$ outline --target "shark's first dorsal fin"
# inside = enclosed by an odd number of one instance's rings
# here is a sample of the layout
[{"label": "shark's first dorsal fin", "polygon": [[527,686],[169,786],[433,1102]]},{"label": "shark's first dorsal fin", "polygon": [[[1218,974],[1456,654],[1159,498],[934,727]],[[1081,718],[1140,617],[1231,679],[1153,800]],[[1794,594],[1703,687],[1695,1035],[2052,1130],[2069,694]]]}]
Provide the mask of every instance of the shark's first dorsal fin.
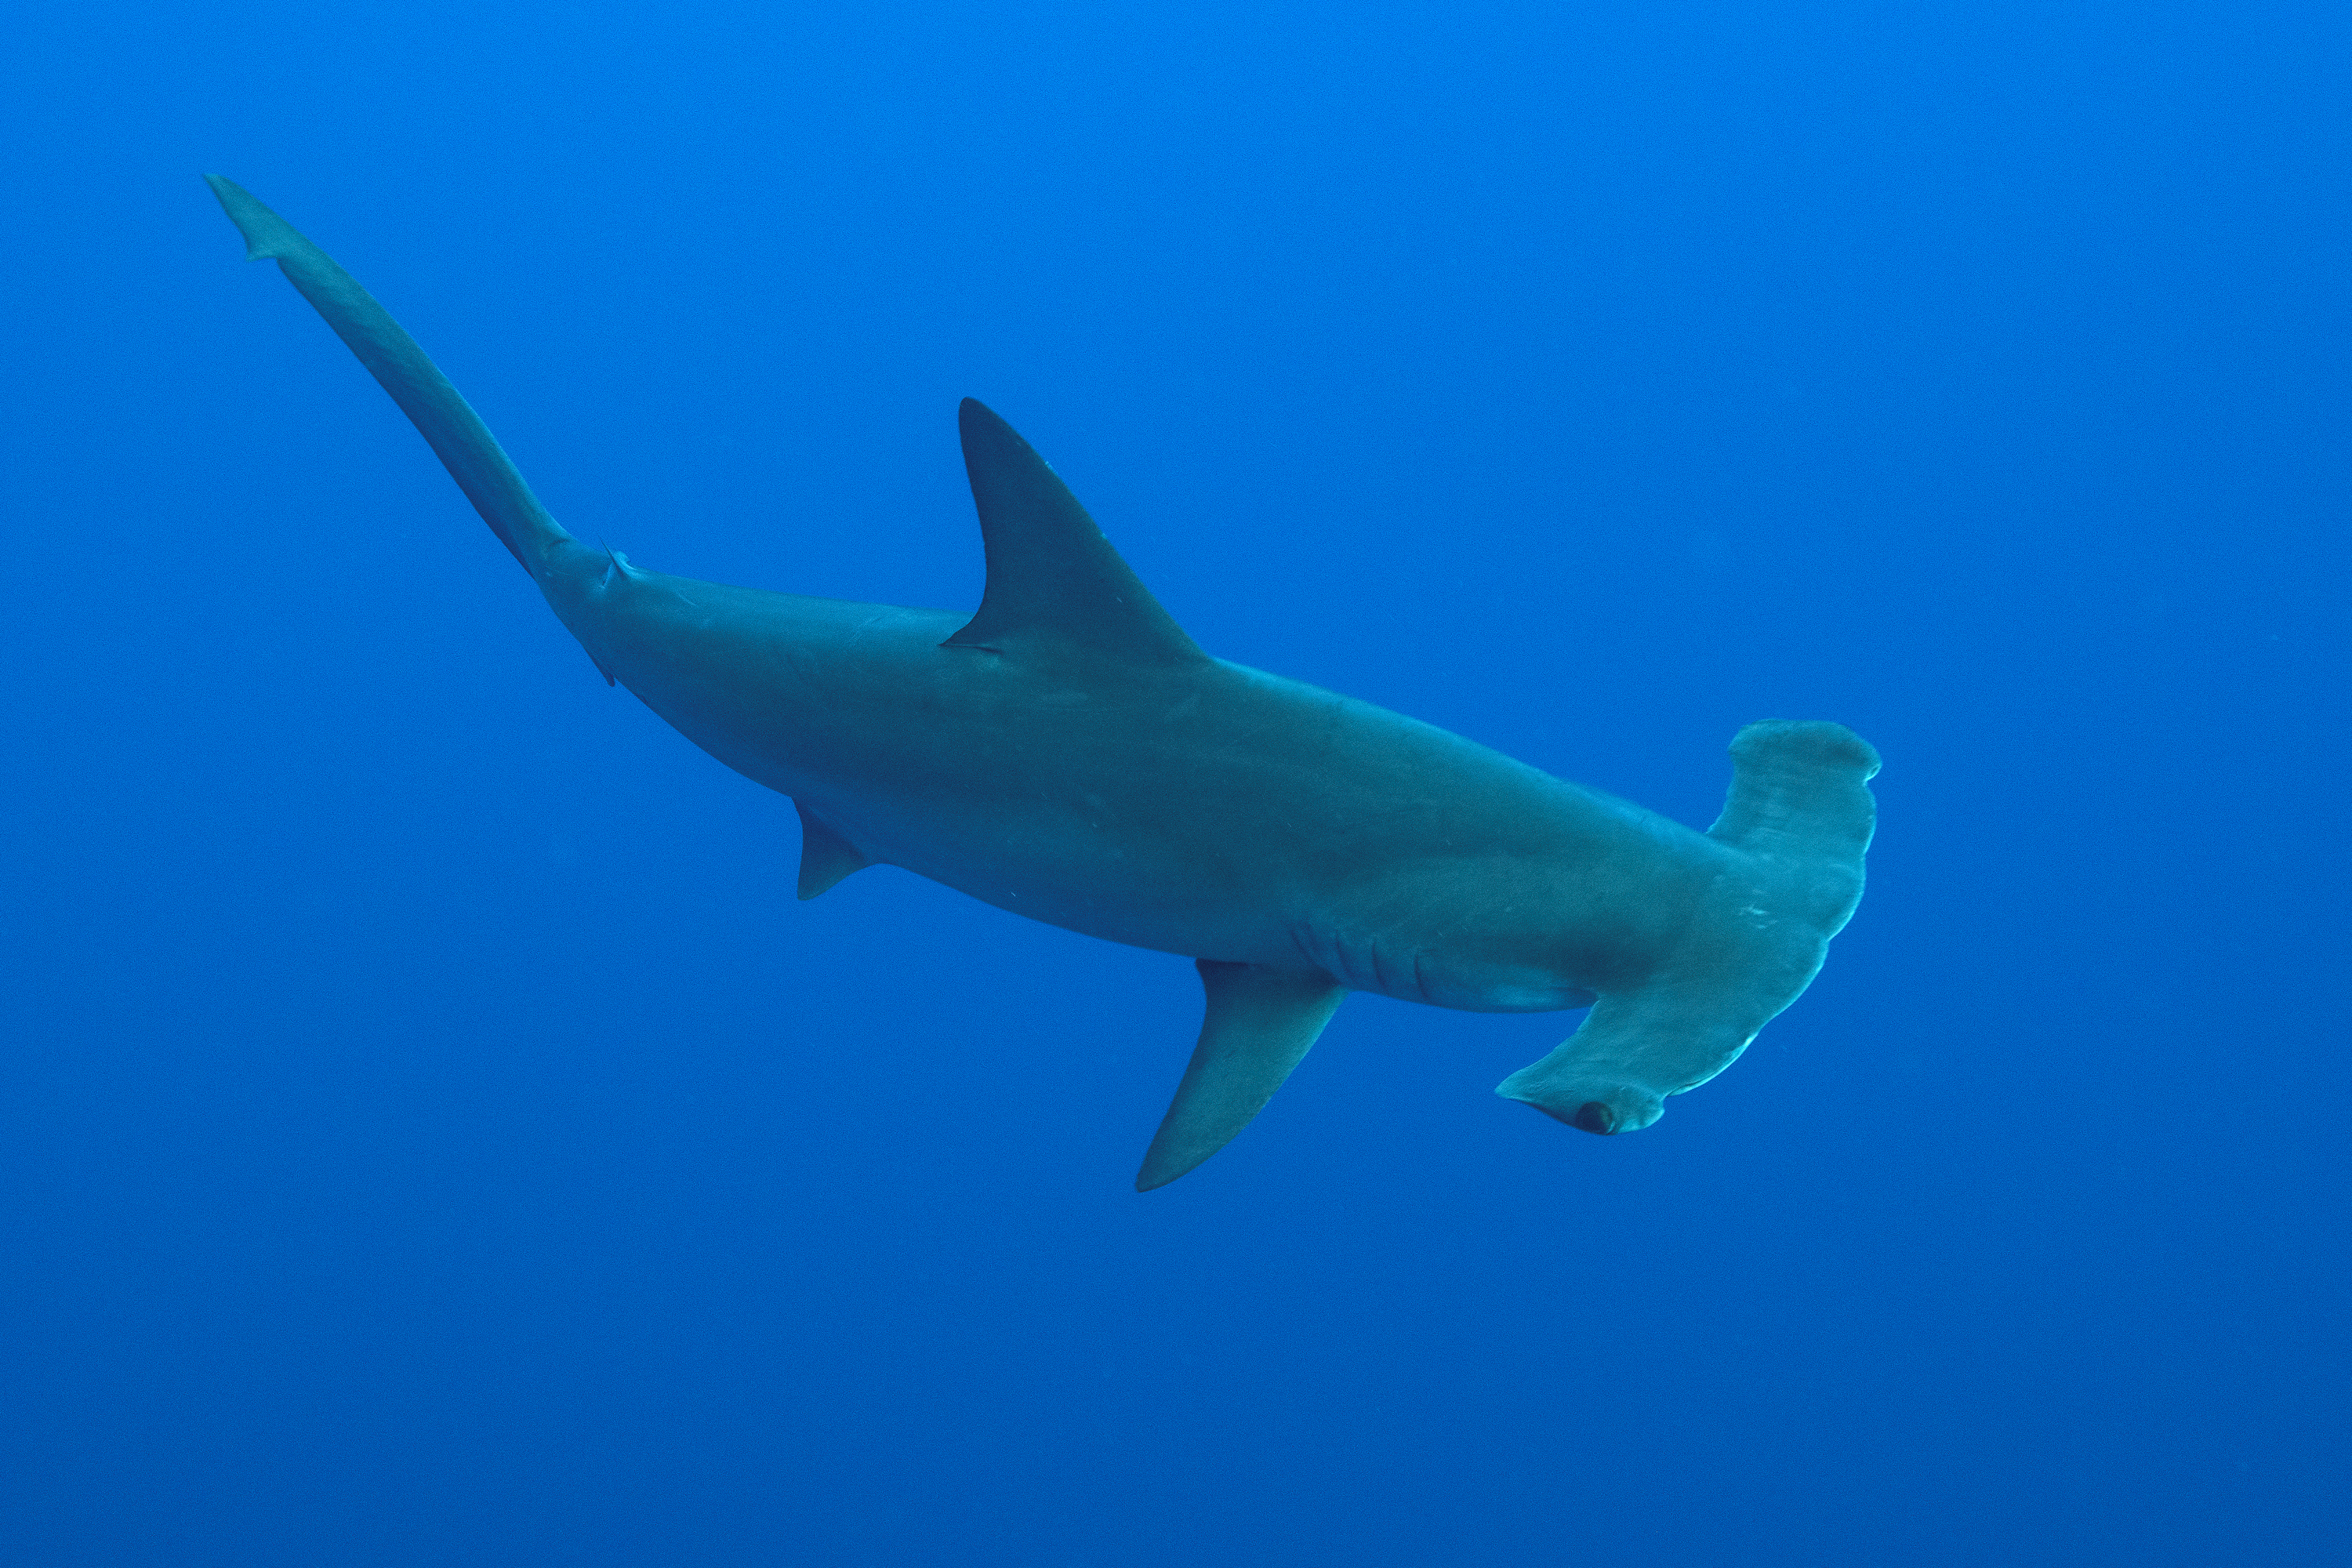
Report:
[{"label": "shark's first dorsal fin", "polygon": [[983,537],[987,574],[982,604],[971,621],[947,641],[949,646],[984,647],[1013,654],[1052,645],[1145,664],[1178,664],[1207,657],[1153,598],[1060,479],[1010,426],[976,400],[965,399],[959,409],[961,443]]},{"label": "shark's first dorsal fin", "polygon": [[1146,1192],[1173,1181],[1209,1159],[1254,1119],[1307,1054],[1347,993],[1324,973],[1203,959],[1196,961],[1206,995],[1205,1016],[1198,1044],[1168,1111],[1146,1155],[1135,1184]]},{"label": "shark's first dorsal fin", "polygon": [[855,872],[873,863],[796,798],[794,804],[803,826],[803,843],[796,897],[803,901],[815,898]]}]

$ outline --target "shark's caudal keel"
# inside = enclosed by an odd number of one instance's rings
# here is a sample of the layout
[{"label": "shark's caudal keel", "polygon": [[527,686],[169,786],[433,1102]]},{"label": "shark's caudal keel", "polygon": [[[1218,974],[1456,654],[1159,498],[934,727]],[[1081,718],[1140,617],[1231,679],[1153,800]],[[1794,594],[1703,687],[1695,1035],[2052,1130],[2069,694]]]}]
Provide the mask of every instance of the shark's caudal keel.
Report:
[{"label": "shark's caudal keel", "polygon": [[1739,732],[1727,809],[1705,835],[1386,710],[1209,658],[1157,604],[1052,470],[1002,419],[968,400],[960,426],[988,565],[984,599],[974,616],[813,599],[667,576],[574,539],[551,520],[471,409],[394,321],[331,258],[231,181],[210,181],[254,258],[272,258],[396,401],[603,671],[728,765],[793,798],[803,826],[799,897],[813,898],[868,864],[898,864],[1013,911],[1101,937],[1195,957],[1207,997],[1200,1041],[1137,1181],[1146,1190],[1183,1175],[1246,1126],[1305,1055],[1349,989],[1479,1012],[1593,1007],[1574,1037],[1498,1090],[1588,1131],[1619,1132],[1654,1121],[1665,1098],[1712,1078],[1806,987],[1859,898],[1873,821],[1871,748],[1835,723],[1766,721]]}]

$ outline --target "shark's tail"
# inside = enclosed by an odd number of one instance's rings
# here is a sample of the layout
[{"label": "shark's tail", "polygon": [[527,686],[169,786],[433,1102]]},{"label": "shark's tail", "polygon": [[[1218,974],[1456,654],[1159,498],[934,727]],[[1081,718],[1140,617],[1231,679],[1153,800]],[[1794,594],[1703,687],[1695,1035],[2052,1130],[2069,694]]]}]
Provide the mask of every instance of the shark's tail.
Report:
[{"label": "shark's tail", "polygon": [[219,175],[206,175],[210,187],[247,243],[247,260],[272,258],[418,428],[490,529],[536,579],[550,548],[572,540],[543,508],[481,420],[404,329],[335,261],[242,187]]},{"label": "shark's tail", "polygon": [[1735,778],[1725,809],[1708,835],[1730,852],[1678,949],[1638,987],[1602,996],[1576,1033],[1549,1056],[1507,1079],[1496,1090],[1580,1129],[1603,1134],[1645,1128],[1663,1113],[1664,1098],[1701,1085],[1736,1060],[1762,1026],[1802,994],[1860,899],[1875,808],[1866,783],[1880,768],[1876,752],[1841,724],[1771,721],[1746,727],[1732,742]]}]

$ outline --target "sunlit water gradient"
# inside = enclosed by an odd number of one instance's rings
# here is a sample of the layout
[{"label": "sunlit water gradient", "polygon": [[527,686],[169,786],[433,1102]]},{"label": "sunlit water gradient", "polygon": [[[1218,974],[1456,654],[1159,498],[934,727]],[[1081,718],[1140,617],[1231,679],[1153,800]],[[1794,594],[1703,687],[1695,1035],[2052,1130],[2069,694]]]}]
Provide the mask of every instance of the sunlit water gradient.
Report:
[{"label": "sunlit water gradient", "polygon": [[[0,687],[0,1560],[14,1564],[1626,1565],[2316,1564],[2347,1553],[2346,952],[2349,11],[2315,5],[881,5],[808,8],[662,5],[53,7],[11,22],[6,560]],[[1870,892],[1815,987],[1728,1072],[1635,1137],[1586,1138],[1489,1092],[1571,1024],[1354,999],[1265,1115],[1207,1167],[1146,1198],[1128,1186],[1198,1022],[1191,966],[1019,921],[889,869],[796,904],[794,815],[603,683],[392,405],[270,268],[245,267],[201,172],[245,181],[374,289],[466,391],[564,524],[659,570],[818,595],[954,608],[977,602],[982,560],[952,426],[959,396],[985,397],[1055,463],[1176,618],[1212,652],[1376,700],[1702,826],[1720,802],[1734,729],[1770,715],[1843,721],[1885,753]]]}]

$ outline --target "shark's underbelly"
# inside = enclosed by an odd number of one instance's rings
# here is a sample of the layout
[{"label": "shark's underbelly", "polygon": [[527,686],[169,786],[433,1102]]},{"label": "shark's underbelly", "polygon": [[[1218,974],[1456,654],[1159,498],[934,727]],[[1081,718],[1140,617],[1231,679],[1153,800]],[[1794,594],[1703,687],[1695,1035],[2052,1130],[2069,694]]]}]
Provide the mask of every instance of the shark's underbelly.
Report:
[{"label": "shark's underbelly", "polygon": [[1321,972],[1348,988],[1465,1011],[1562,1011],[1642,988],[1676,959],[1727,861],[1721,844],[1639,807],[1555,779],[1468,741],[1366,703],[1218,660],[1168,673],[1005,660],[992,649],[942,645],[961,621],[947,613],[756,595],[751,616],[707,614],[744,591],[641,575],[628,636],[606,641],[593,622],[574,626],[593,654],[671,725],[735,770],[789,796],[869,863],[896,865],[1013,913],[1108,941],[1193,957]]},{"label": "shark's underbelly", "polygon": [[[1496,1012],[1552,1011],[1591,1005],[1588,985],[1540,955],[1570,949],[1536,912],[1516,929],[1493,916],[1478,922],[1445,921],[1447,874],[1433,866],[1425,899],[1415,900],[1409,873],[1370,899],[1349,879],[1324,881],[1289,865],[1269,864],[1259,876],[1238,874],[1231,859],[1207,855],[1192,863],[1104,844],[1076,818],[1049,835],[1033,819],[1011,839],[992,836],[989,825],[953,822],[921,807],[894,810],[887,798],[870,795],[815,807],[824,820],[848,822],[847,834],[874,856],[1003,910],[1093,937],[1192,957],[1318,969],[1351,989],[1457,1009]],[[1023,853],[1045,838],[1056,846],[1046,853]]]},{"label": "shark's underbelly", "polygon": [[663,718],[730,767],[794,799],[870,861],[898,866],[1009,911],[1101,939],[1195,957],[1319,969],[1350,988],[1470,1011],[1543,1011],[1577,1007],[1645,959],[1638,948],[1693,834],[1623,803],[1580,791],[1455,736],[1361,702],[1228,664],[1163,684],[1045,680],[1003,668],[986,651],[939,647],[943,620],[931,613],[803,601],[826,618],[737,646],[715,671],[703,658],[634,662],[620,677]]}]

